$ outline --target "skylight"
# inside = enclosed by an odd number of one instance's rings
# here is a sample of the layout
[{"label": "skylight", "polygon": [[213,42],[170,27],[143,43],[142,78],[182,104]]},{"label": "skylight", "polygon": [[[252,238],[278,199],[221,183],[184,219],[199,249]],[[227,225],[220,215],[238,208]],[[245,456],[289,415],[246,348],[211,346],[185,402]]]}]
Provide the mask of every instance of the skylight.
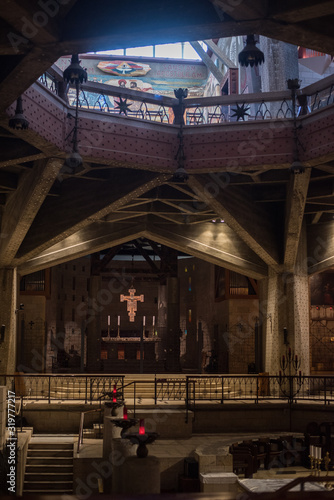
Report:
[{"label": "skylight", "polygon": [[179,42],[175,43],[163,44],[121,49],[93,52],[100,55],[122,55],[140,57],[151,57],[164,58],[177,59],[200,60],[200,58],[189,42]]}]

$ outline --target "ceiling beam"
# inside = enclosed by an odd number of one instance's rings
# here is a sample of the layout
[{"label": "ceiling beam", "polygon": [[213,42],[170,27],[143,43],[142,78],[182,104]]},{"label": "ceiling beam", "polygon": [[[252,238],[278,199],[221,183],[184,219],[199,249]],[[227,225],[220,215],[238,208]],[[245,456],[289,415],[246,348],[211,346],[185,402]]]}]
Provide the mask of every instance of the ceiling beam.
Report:
[{"label": "ceiling beam", "polygon": [[8,200],[4,209],[1,225],[0,256],[0,267],[11,266],[16,253],[30,228],[36,215],[47,195],[63,164],[62,160],[54,159],[48,160],[39,160],[31,171],[22,173],[17,190],[8,196]]},{"label": "ceiling beam", "polygon": [[204,42],[218,58],[222,63],[230,69],[236,69],[238,68],[222,51],[212,40],[204,40]]},{"label": "ceiling beam", "polygon": [[200,225],[179,226],[154,224],[149,222],[145,234],[146,237],[157,242],[174,249],[199,258],[211,263],[218,265],[256,279],[260,279],[267,276],[268,270],[266,265],[238,236],[234,231],[225,224],[204,223]]},{"label": "ceiling beam", "polygon": [[[52,3],[42,2],[42,4],[51,7],[52,15],[48,15],[41,5],[34,4],[28,0],[2,0],[1,5],[1,18],[7,22],[12,27],[15,32],[19,33],[28,43],[31,39],[34,44],[46,44],[56,42],[60,37],[60,28],[57,22],[57,15],[61,7],[57,2],[53,4],[52,10]],[[7,36],[10,42],[11,32]]]},{"label": "ceiling beam", "polygon": [[307,229],[307,254],[308,270],[309,274],[314,274],[334,267],[334,228],[333,221],[325,223],[309,225]]},{"label": "ceiling beam", "polygon": [[49,248],[45,251],[24,262],[18,266],[18,272],[22,275],[27,274],[85,256],[89,254],[103,250],[112,246],[120,246],[125,243],[134,239],[143,236],[145,228],[145,224],[135,222],[123,224],[125,223],[106,224],[101,222],[95,222],[81,229],[77,232],[66,238],[62,241]]},{"label": "ceiling beam", "polygon": [[105,254],[103,258],[98,260],[94,262],[93,267],[92,274],[95,275],[99,275],[113,259],[119,251],[121,249],[121,245],[116,245],[118,246],[113,247]]},{"label": "ceiling beam", "polygon": [[212,60],[204,50],[198,41],[194,41],[189,43],[190,44],[200,57],[208,69],[217,80],[220,85],[223,82],[224,76],[220,70],[217,67]]},{"label": "ceiling beam", "polygon": [[292,174],[289,182],[286,199],[285,218],[284,252],[284,266],[286,271],[293,271],[296,261],[298,250],[301,231],[304,215],[304,211],[306,202],[306,198],[310,180],[311,173],[311,169],[307,168],[303,174]]},{"label": "ceiling beam", "polygon": [[190,176],[188,184],[216,214],[228,224],[235,232],[265,263],[279,272],[279,240],[277,228],[275,228],[264,211],[247,197],[245,193],[238,188],[229,189],[220,187],[219,177],[212,174],[210,175],[202,175]]},{"label": "ceiling beam", "polygon": [[312,19],[326,16],[330,16],[334,14],[334,4],[332,0],[319,1],[309,0],[303,0],[291,3],[289,0],[280,0],[278,1],[268,3],[269,11],[268,17],[292,24],[299,23],[303,21],[307,21]]},{"label": "ceiling beam", "polygon": [[0,83],[0,116],[4,114],[7,108],[52,65],[63,53],[55,43],[53,48],[44,49],[40,47],[33,47],[15,66]]},{"label": "ceiling beam", "polygon": [[58,197],[49,197],[36,217],[34,222],[15,260],[16,266],[20,264],[59,242],[65,239],[70,235],[89,225],[93,220],[97,221],[109,214],[120,209],[124,205],[146,192],[163,183],[171,177],[167,174],[156,175],[150,172],[132,171],[123,170],[113,174],[109,181],[91,183],[90,185],[78,179],[69,179],[63,182],[62,195]]},{"label": "ceiling beam", "polygon": [[137,249],[138,249],[146,261],[149,265],[152,271],[159,276],[161,275],[161,271],[160,270],[153,260],[151,258],[147,251],[143,247],[138,239],[134,241],[134,244]]}]

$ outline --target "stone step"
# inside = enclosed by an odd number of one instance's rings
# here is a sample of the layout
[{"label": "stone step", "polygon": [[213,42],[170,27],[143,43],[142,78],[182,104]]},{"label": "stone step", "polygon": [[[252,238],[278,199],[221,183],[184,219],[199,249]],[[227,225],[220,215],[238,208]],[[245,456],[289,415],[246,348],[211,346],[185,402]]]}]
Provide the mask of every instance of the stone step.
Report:
[{"label": "stone step", "polygon": [[23,493],[32,498],[31,495],[55,495],[55,493],[58,497],[60,494],[65,495],[71,495],[73,492],[73,488],[66,490],[64,489],[55,491],[55,490],[48,489],[38,490],[23,490]]},{"label": "stone step", "polygon": [[73,482],[73,475],[72,471],[68,473],[63,473],[59,472],[57,473],[49,472],[45,472],[43,469],[43,472],[27,472],[26,470],[25,476],[25,480],[24,478],[25,483],[38,482],[46,482],[48,481],[52,483],[55,482]]},{"label": "stone step", "polygon": [[27,457],[27,465],[60,465],[64,466],[65,465],[72,465],[73,463],[73,458],[53,457]]},{"label": "stone step", "polygon": [[28,449],[28,458],[35,457],[50,457],[48,458],[55,457],[73,457],[73,446],[72,449],[46,449],[42,448],[42,449],[38,448],[30,449],[30,446]]},{"label": "stone step", "polygon": [[61,450],[59,449],[66,450],[73,450],[73,443],[65,443],[59,442],[55,443],[45,442],[30,442],[29,445],[29,450],[32,449],[45,449],[50,450],[54,449]]},{"label": "stone step", "polygon": [[61,491],[72,491],[73,487],[73,481],[55,481],[51,482],[38,480],[40,481],[29,481],[24,483],[24,491],[29,493],[32,489],[35,492],[46,491],[44,490],[53,491],[57,490],[57,493]]},{"label": "stone step", "polygon": [[73,472],[73,464],[71,465],[64,465],[46,464],[44,463],[40,465],[36,464],[29,465],[29,464],[26,465],[25,472],[30,474],[42,474],[43,472],[47,474],[59,474],[57,473],[72,474]]}]

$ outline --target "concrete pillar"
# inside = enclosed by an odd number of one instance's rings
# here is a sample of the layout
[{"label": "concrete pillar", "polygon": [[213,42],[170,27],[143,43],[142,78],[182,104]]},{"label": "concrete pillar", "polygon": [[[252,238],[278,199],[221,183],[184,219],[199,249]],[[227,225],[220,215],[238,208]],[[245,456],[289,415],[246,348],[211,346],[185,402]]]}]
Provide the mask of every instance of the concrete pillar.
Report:
[{"label": "concrete pillar", "polygon": [[167,341],[168,339],[167,349],[166,366],[168,371],[175,372],[180,371],[180,303],[179,280],[177,277],[168,277],[167,280]]},{"label": "concrete pillar", "polygon": [[0,271],[0,326],[4,325],[4,341],[0,345],[0,373],[14,373],[16,368],[16,352],[17,342],[16,338],[17,324],[17,316],[16,312],[17,306],[17,272],[16,268],[2,268]]},{"label": "concrete pillar", "polygon": [[[289,347],[301,360],[300,370],[306,375],[310,374],[309,351],[309,292],[307,270],[306,237],[305,228],[303,228],[298,251],[297,261],[293,273],[276,273],[269,269],[269,278],[259,281],[260,309],[260,327],[262,327],[264,343],[265,371],[273,375],[277,374],[280,369],[279,360]],[[284,344],[284,328],[287,328],[287,344]]]},{"label": "concrete pillar", "polygon": [[157,346],[157,351],[159,360],[162,360],[166,358],[167,347],[167,286],[160,284],[158,291],[158,308],[157,327],[158,335],[160,339]]},{"label": "concrete pillar", "polygon": [[130,457],[126,457],[121,465],[117,469],[113,467],[113,478],[118,475],[116,488],[113,484],[113,493],[133,495],[150,494],[160,494],[160,465],[159,461],[156,457],[150,456],[143,458],[139,458],[135,456]]},{"label": "concrete pillar", "polygon": [[[101,289],[101,276],[92,275],[90,279],[89,296],[91,307],[89,307],[89,314],[87,318],[87,371],[91,373],[98,372],[101,370],[101,361],[100,357],[101,343],[101,319],[98,305],[96,302],[96,298]],[[95,303],[96,307],[93,307]]]}]

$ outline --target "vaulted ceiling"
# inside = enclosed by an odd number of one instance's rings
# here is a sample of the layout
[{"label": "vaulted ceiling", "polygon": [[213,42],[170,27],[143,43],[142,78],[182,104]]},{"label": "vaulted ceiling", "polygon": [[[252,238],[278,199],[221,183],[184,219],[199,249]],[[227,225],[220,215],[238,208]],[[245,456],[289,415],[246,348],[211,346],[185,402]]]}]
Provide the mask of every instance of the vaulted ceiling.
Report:
[{"label": "vaulted ceiling", "polygon": [[[142,0],[139,5],[133,0],[125,0],[116,5],[108,0],[2,0],[0,14],[0,193],[1,218],[0,266],[17,265],[23,273],[115,245],[137,238],[144,237],[259,278],[266,275],[270,266],[279,271],[283,263],[289,270],[295,264],[302,219],[312,226],[318,226],[319,221],[330,224],[334,211],[333,179],[334,169],[331,157],[319,164],[314,163],[303,177],[292,179],[285,165],[278,168],[241,169],[232,175],[228,186],[212,201],[205,189],[208,179],[205,175],[193,174],[186,184],[172,182],[171,174],[161,169],[158,162],[153,168],[138,170],[138,165],[119,166],[88,161],[79,176],[60,174],[63,164],[62,154],[52,142],[44,140],[31,130],[15,133],[8,128],[7,108],[47,69],[62,55],[177,41],[200,40],[255,33],[334,55],[333,31],[334,5],[333,1],[223,0],[164,1]],[[229,224],[213,225],[211,220],[218,216]],[[312,228],[312,242],[321,234],[320,229]],[[308,200],[300,206],[300,196]],[[326,265],[333,265],[330,257]],[[312,273],[321,269],[312,267]]]}]

